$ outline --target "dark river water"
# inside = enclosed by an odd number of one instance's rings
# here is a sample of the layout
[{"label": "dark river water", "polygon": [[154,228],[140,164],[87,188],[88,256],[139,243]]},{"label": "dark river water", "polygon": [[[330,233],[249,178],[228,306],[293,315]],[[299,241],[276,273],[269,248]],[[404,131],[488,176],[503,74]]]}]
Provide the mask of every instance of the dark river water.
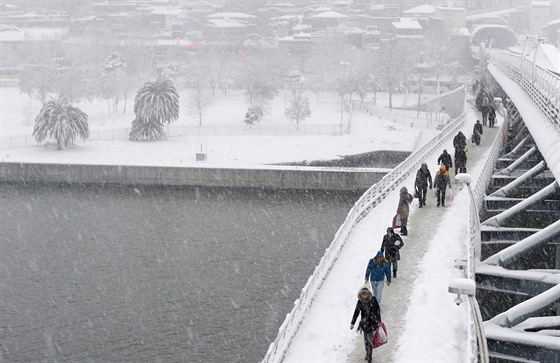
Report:
[{"label": "dark river water", "polygon": [[175,188],[41,184],[0,184],[0,362],[256,362],[261,360],[294,302],[358,196],[321,193],[243,191]]}]

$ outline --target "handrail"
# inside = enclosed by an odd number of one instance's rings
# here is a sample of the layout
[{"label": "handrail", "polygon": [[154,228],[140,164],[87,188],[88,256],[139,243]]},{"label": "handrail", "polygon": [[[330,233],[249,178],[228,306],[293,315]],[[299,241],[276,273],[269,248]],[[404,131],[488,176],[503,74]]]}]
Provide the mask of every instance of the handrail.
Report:
[{"label": "handrail", "polygon": [[[533,63],[520,55],[509,53],[501,50],[491,49],[489,52],[491,62],[513,80],[520,85],[543,112],[554,126],[560,129],[560,76]],[[522,67],[521,62],[530,64]]]},{"label": "handrail", "polygon": [[435,137],[407,158],[364,193],[349,212],[344,222],[339,228],[333,240],[300,293],[300,297],[294,302],[294,306],[279,329],[277,337],[270,345],[262,362],[281,362],[303,319],[305,313],[312,304],[317,291],[322,285],[354,227],[393,190],[403,182],[405,178],[418,168],[425,158],[436,150],[463,126],[465,119],[465,111],[460,116],[450,123]]},{"label": "handrail", "polygon": [[[497,136],[492,145],[487,159],[473,188],[474,203],[480,211],[487,188],[494,170],[495,163],[503,147],[504,142],[504,138]],[[476,237],[476,218],[480,218],[471,204],[469,204],[469,213],[467,229],[468,241],[468,247],[466,277],[475,281],[475,266],[478,261],[475,259],[477,249],[481,247],[475,245]],[[468,328],[468,332],[470,351],[470,357],[469,361],[473,362],[477,362],[477,342],[475,324],[475,317],[471,314]],[[501,135],[505,127],[507,127],[507,122],[503,122],[500,127],[497,135]],[[507,120],[507,111],[504,119]]]}]

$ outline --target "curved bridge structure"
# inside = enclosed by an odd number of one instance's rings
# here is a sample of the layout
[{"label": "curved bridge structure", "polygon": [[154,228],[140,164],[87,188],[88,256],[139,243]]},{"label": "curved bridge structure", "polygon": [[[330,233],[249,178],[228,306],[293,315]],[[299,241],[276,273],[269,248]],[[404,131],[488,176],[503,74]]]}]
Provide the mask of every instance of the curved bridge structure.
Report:
[{"label": "curved bridge structure", "polygon": [[493,92],[510,100],[505,102],[508,115],[508,124],[505,129],[504,143],[481,202],[480,255],[476,254],[474,273],[477,286],[477,294],[481,307],[490,358],[495,361],[522,361],[560,362],[560,187],[558,181],[560,177],[560,140],[559,107],[560,77],[547,70],[527,62],[520,57],[500,50],[493,50],[488,53],[488,76]]}]

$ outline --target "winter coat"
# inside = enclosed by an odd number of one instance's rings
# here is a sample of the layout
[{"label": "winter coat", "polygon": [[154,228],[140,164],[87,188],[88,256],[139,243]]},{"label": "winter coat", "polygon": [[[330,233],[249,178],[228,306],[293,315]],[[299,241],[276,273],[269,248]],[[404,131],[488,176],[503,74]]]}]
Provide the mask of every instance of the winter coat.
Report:
[{"label": "winter coat", "polygon": [[476,106],[477,110],[481,110],[481,109],[483,102],[484,96],[484,92],[482,89],[478,94],[475,101]]},{"label": "winter coat", "polygon": [[[365,276],[365,280],[368,281],[371,279],[373,281],[383,281],[385,276],[386,276],[389,283],[391,282],[391,278],[390,265],[388,264],[388,260],[384,258],[382,251],[379,251],[374,258],[370,259],[367,266]],[[382,259],[381,261],[378,261],[378,257]]]},{"label": "winter coat", "polygon": [[450,188],[451,186],[450,179],[448,170],[443,169],[439,169],[436,173],[436,175],[434,179],[434,186],[439,189],[445,189],[448,184]]},{"label": "winter coat", "polygon": [[467,159],[467,155],[464,149],[459,149],[461,150],[456,149],[455,154],[455,163],[457,168],[464,167],[466,167]]},{"label": "winter coat", "polygon": [[431,188],[432,184],[432,177],[430,172],[428,168],[427,167],[424,171],[421,167],[417,172],[415,182],[415,187],[419,189],[424,188],[425,188],[429,185]]},{"label": "winter coat", "polygon": [[386,259],[392,262],[400,260],[400,254],[399,250],[405,245],[402,239],[398,233],[394,233],[391,235],[388,234],[384,235],[382,243],[381,250],[385,255]]},{"label": "winter coat", "polygon": [[402,187],[400,191],[400,197],[398,206],[397,210],[397,214],[399,214],[401,218],[408,218],[409,212],[409,204],[413,201],[413,197],[408,191],[406,187]]},{"label": "winter coat", "polygon": [[453,141],[453,145],[456,150],[459,149],[463,150],[466,145],[467,147],[466,138],[462,132],[460,130],[459,133],[454,137]]},{"label": "winter coat", "polygon": [[488,108],[488,119],[491,120],[495,120],[496,116],[495,110],[494,107],[493,107],[489,105]]},{"label": "winter coat", "polygon": [[473,128],[473,134],[477,132],[478,132],[479,135],[482,135],[483,133],[483,127],[481,123],[480,122],[476,122]]},{"label": "winter coat", "polygon": [[380,308],[378,302],[369,289],[363,287],[358,294],[358,299],[353,316],[350,324],[354,326],[359,314],[360,316],[359,330],[361,330],[365,333],[370,333],[376,329],[381,322]]},{"label": "winter coat", "polygon": [[481,108],[481,112],[483,116],[488,114],[491,107],[489,103],[489,102],[488,98],[484,98]]},{"label": "winter coat", "polygon": [[451,155],[446,152],[444,152],[439,157],[437,161],[439,166],[440,163],[441,164],[442,164],[448,167],[448,168],[452,168],[453,167]]}]

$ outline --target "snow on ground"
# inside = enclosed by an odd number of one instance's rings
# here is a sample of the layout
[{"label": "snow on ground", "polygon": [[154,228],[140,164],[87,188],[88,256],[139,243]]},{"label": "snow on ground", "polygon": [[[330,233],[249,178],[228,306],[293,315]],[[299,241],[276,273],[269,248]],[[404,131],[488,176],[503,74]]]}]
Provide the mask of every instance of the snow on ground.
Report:
[{"label": "snow on ground", "polygon": [[[216,96],[213,106],[203,118],[203,127],[227,130],[215,136],[192,135],[179,137],[169,137],[166,141],[148,142],[132,142],[125,140],[102,141],[91,140],[84,142],[78,139],[76,144],[62,151],[55,150],[54,145],[7,149],[4,145],[0,153],[0,160],[8,162],[47,162],[179,166],[229,167],[243,167],[249,165],[336,159],[343,155],[358,154],[375,150],[391,150],[412,151],[433,137],[438,132],[434,128],[424,129],[427,124],[425,120],[415,120],[414,127],[410,126],[410,119],[404,120],[402,110],[388,121],[359,110],[359,102],[355,102],[357,108],[352,114],[349,135],[348,131],[348,112],[344,112],[343,135],[333,136],[340,133],[340,97],[330,94],[310,95],[311,117],[302,122],[302,126],[310,126],[311,134],[289,135],[277,133],[264,128],[271,126],[297,131],[283,116],[285,101],[284,96],[279,96],[272,105],[271,111],[259,125],[250,129],[243,122],[246,109],[242,93],[233,91],[227,96]],[[33,102],[30,109],[28,97],[19,93],[18,89],[0,88],[0,137],[4,143],[9,144],[8,138],[32,134],[32,124],[28,116],[37,114],[39,109],[37,102]],[[109,115],[106,102],[85,103],[75,104],[89,115],[89,124],[92,131],[101,129],[129,127],[134,116],[130,99],[125,116],[118,114]],[[198,126],[198,120],[187,114],[186,107],[182,107],[177,125]],[[196,162],[196,153],[202,151],[207,152],[207,162]],[[378,95],[378,106],[389,101],[386,96]],[[393,97],[394,104],[407,101],[409,97]],[[321,135],[313,133],[313,128],[321,127]],[[415,117],[416,113],[408,110],[408,117]],[[232,130],[241,135],[231,136]]]},{"label": "snow on ground", "polygon": [[[454,185],[455,200],[444,208],[436,208],[433,188],[429,193],[426,208],[417,208],[417,200],[413,201],[409,223],[409,235],[404,238],[405,245],[401,250],[398,277],[390,285],[384,287],[381,309],[382,318],[388,329],[389,343],[375,350],[373,356],[374,361],[393,362],[466,362],[468,355],[466,351],[468,307],[466,303],[458,307],[453,301],[455,296],[447,292],[449,281],[457,277],[464,277],[462,272],[454,268],[454,259],[466,258],[469,199],[466,189],[460,190]],[[363,282],[368,260],[374,256],[381,246],[382,238],[394,215],[398,202],[398,187],[356,227],[315,299],[289,349],[285,362],[362,362],[365,355],[363,336],[350,329],[350,323],[357,299],[357,293]],[[477,179],[487,157],[487,153],[497,133],[497,129],[485,129],[481,146],[469,145],[467,170]],[[473,109],[467,104],[467,116],[463,132],[469,138],[474,123],[478,117]],[[440,149],[426,160],[434,177]],[[407,178],[403,185],[413,189],[415,173]],[[452,139],[444,146],[452,153]]]}]

